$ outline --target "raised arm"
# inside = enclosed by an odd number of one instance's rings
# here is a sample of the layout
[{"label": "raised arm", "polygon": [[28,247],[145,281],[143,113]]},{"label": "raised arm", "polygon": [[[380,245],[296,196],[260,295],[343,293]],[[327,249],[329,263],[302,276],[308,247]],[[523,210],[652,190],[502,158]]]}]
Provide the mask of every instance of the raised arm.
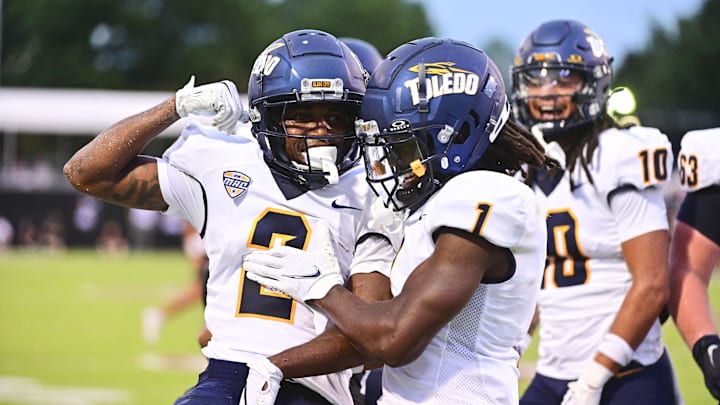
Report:
[{"label": "raised arm", "polygon": [[175,96],[147,110],[122,120],[101,133],[74,154],[64,166],[64,173],[71,185],[80,192],[123,206],[137,208],[155,210],[163,210],[167,208],[167,204],[163,199],[159,186],[156,160],[139,154],[152,139],[180,118],[175,109]]},{"label": "raised arm", "polygon": [[73,155],[64,167],[64,173],[71,185],[80,192],[123,206],[152,210],[165,210],[168,206],[162,196],[159,185],[156,159],[140,154],[148,143],[180,118],[191,114],[212,115],[213,124],[226,132],[231,130],[244,113],[236,87],[232,82],[226,80],[195,87],[195,80],[193,75],[189,82],[172,97],[147,110],[123,119],[101,133]]}]

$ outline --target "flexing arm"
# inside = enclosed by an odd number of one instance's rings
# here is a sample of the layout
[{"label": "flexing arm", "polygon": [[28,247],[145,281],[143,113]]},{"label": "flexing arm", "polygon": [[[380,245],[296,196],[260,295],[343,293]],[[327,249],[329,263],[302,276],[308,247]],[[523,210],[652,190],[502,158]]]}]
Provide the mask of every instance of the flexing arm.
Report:
[{"label": "flexing arm", "polygon": [[165,210],[168,205],[163,199],[159,185],[157,168],[155,159],[139,155],[146,145],[156,136],[180,118],[175,111],[175,98],[173,97],[145,111],[122,120],[100,134],[73,155],[64,167],[64,173],[71,185],[79,191],[110,202],[128,207],[155,210]]},{"label": "flexing arm", "polygon": [[507,257],[503,250],[482,239],[472,238],[469,234],[444,232],[437,238],[435,252],[413,271],[400,294],[391,300],[372,303],[367,303],[340,286],[334,286],[322,300],[309,301],[324,311],[359,350],[394,367],[406,364],[416,359],[425,349],[435,334],[457,314],[468,302],[486,273],[503,272],[508,271]]},{"label": "flexing arm", "polygon": [[168,205],[163,198],[160,190],[156,160],[139,154],[151,140],[180,118],[193,114],[211,114],[214,125],[225,131],[230,131],[244,113],[236,87],[232,82],[226,80],[195,87],[194,75],[186,85],[176,92],[176,96],[168,99],[150,109],[122,120],[100,134],[77,152],[64,166],[64,172],[71,185],[79,191],[110,202],[128,207],[152,210],[166,210]]}]

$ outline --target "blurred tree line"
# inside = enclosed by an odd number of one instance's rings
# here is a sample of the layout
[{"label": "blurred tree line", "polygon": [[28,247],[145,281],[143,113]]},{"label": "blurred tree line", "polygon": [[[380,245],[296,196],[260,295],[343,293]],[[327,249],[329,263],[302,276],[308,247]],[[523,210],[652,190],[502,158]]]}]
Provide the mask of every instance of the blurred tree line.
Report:
[{"label": "blurred tree line", "polygon": [[296,29],[315,28],[327,31],[339,37],[356,37],[372,43],[384,54],[407,40],[433,35],[422,5],[395,0],[332,1],[328,0],[215,0],[206,2],[191,0],[3,0],[2,5],[2,63],[0,71],[0,83],[5,86],[18,86],[158,90],[173,90],[186,81],[190,73],[196,74],[200,83],[228,78],[237,82],[240,91],[245,91],[250,70],[256,56],[270,43],[285,33]]},{"label": "blurred tree line", "polygon": [[656,26],[652,31],[651,38],[642,50],[627,55],[621,67],[616,67],[615,85],[628,85],[635,93],[638,105],[638,115],[645,124],[663,129],[670,137],[676,147],[681,136],[688,130],[720,126],[720,69],[720,4],[720,0],[705,0],[696,15],[678,20],[675,29],[666,29]]},{"label": "blurred tree line", "polygon": [[[408,40],[434,34],[421,4],[399,0],[338,1],[334,0],[214,0],[210,2],[183,0],[0,0],[2,8],[0,83],[5,86],[92,88],[171,91],[182,85],[191,73],[196,74],[200,83],[228,78],[234,80],[243,92],[246,88],[246,80],[255,57],[265,46],[290,30],[312,27],[328,31],[339,37],[356,37],[375,44],[383,54]],[[644,49],[627,55],[621,66],[615,66],[616,76],[615,85],[626,85],[635,91],[639,107],[638,114],[646,124],[660,127],[670,133],[720,124],[720,103],[715,99],[720,92],[720,0],[706,0],[697,15],[677,21],[677,27],[665,28],[656,25]],[[510,59],[505,44],[495,40],[483,45],[500,65]]]},{"label": "blurred tree line", "polygon": [[720,102],[717,97],[720,92],[720,19],[720,0],[706,0],[695,16],[678,20],[675,32],[666,30],[657,26],[653,29],[650,40],[643,50],[628,55],[620,68],[616,70],[616,83],[624,83],[632,86],[636,93],[638,103],[648,108],[688,108],[720,110]]}]

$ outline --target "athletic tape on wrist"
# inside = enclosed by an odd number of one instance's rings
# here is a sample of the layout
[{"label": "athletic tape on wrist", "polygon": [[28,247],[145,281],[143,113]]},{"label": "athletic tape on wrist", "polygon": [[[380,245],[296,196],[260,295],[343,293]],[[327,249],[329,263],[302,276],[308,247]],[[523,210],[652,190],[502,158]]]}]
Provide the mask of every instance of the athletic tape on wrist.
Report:
[{"label": "athletic tape on wrist", "polygon": [[613,372],[611,371],[601,364],[594,360],[583,370],[583,371],[579,379],[592,389],[599,389],[613,376]]},{"label": "athletic tape on wrist", "polygon": [[626,366],[631,361],[634,351],[630,345],[623,339],[617,335],[612,333],[609,333],[604,336],[603,340],[597,350],[611,359],[622,367]]}]

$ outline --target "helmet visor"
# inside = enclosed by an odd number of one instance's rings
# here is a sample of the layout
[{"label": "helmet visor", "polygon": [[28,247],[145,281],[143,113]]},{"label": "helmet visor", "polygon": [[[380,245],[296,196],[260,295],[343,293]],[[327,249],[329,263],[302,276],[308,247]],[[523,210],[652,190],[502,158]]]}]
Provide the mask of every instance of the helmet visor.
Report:
[{"label": "helmet visor", "polygon": [[532,91],[532,89],[545,88],[549,87],[557,90],[558,93],[572,94],[581,89],[585,83],[584,72],[575,69],[563,68],[541,67],[520,71],[517,78],[521,91],[528,93]]}]

